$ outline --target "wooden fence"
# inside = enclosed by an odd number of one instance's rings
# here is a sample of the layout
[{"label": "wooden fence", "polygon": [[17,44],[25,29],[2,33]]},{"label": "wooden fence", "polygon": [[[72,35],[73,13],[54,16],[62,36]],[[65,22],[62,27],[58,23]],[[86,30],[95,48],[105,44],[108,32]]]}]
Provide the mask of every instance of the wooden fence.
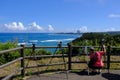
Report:
[{"label": "wooden fence", "polygon": [[[21,68],[18,70],[17,70],[9,75],[3,78],[2,80],[6,80],[10,78],[16,74],[14,73],[21,71],[21,76],[24,77],[25,75],[25,69],[28,68],[42,67],[45,66],[51,66],[55,65],[68,64],[68,70],[71,70],[72,68],[72,63],[87,63],[85,62],[73,62],[71,58],[73,58],[71,57],[75,55],[72,54],[72,49],[75,48],[83,48],[81,47],[86,48],[84,52],[86,53],[82,55],[87,55],[88,56],[89,55],[87,49],[91,46],[71,46],[69,43],[68,46],[63,46],[60,44],[57,46],[35,46],[35,44],[32,45],[34,46],[25,47],[24,45],[20,45],[22,46],[17,48],[6,50],[0,51],[0,54],[6,54],[4,53],[15,51],[20,50],[21,57],[5,64],[1,65],[0,68],[1,69],[5,67],[18,61],[21,61]],[[34,57],[38,58],[36,57],[41,58],[45,58],[54,57],[52,56],[57,57],[67,57],[68,58],[68,62],[58,63],[51,64],[45,65],[46,64],[41,64],[37,66],[33,66],[25,67],[25,59],[30,58],[35,56],[25,56],[24,49],[32,49],[32,52],[35,53],[35,49],[39,49],[40,48],[67,48],[68,50],[68,54],[65,54],[61,55],[63,54],[57,55],[38,55]],[[110,68],[110,64],[112,61],[110,61],[110,55],[111,57],[110,53],[111,54],[110,50],[111,52],[111,48],[118,48],[120,47],[115,47],[107,46],[107,61],[104,62],[107,62],[107,66],[108,72]],[[120,63],[120,61],[115,61],[113,62],[117,62]],[[98,47],[97,45],[96,47]]]},{"label": "wooden fence", "polygon": [[0,51],[0,54],[5,54],[6,53],[15,51],[20,50],[21,57],[16,59],[12,61],[7,63],[0,66],[0,69],[10,65],[11,64],[12,64],[18,61],[21,61],[21,68],[15,71],[9,75],[2,79],[2,80],[6,80],[10,78],[16,74],[17,72],[21,71],[21,74],[24,78],[25,74],[24,72],[25,72],[24,59],[25,59],[24,54],[24,46],[22,44],[21,47],[16,48],[7,50]]}]

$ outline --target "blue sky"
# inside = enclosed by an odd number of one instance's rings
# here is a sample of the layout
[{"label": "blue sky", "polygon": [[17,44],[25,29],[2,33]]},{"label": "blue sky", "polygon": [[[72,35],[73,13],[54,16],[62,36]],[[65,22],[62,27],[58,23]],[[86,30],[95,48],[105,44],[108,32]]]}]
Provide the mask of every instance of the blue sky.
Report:
[{"label": "blue sky", "polygon": [[0,32],[75,32],[78,30],[82,32],[92,32],[111,31],[120,31],[120,0],[0,0]]}]

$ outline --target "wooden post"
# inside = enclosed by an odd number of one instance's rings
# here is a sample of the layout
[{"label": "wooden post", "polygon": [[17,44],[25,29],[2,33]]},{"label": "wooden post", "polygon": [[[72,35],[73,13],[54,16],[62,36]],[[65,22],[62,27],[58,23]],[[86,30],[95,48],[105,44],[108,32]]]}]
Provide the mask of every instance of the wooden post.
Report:
[{"label": "wooden post", "polygon": [[110,46],[106,47],[108,48],[107,51],[108,49],[107,54],[107,69],[109,74],[110,64]]},{"label": "wooden post", "polygon": [[36,60],[37,58],[36,57],[35,48],[35,44],[31,44],[33,45],[32,48],[32,53],[34,57],[33,59]]},{"label": "wooden post", "polygon": [[33,44],[32,49],[33,54],[35,51],[35,44]]},{"label": "wooden post", "polygon": [[23,47],[21,50],[21,57],[24,59],[21,59],[21,69],[22,67],[21,74],[23,78],[25,75],[25,59],[24,50],[24,45],[21,45],[21,47]]},{"label": "wooden post", "polygon": [[68,51],[69,49],[68,58],[68,70],[71,70],[71,61],[72,53],[72,49],[71,44],[68,44]]},{"label": "wooden post", "polygon": [[62,42],[59,42],[58,46],[61,50],[62,46]]}]

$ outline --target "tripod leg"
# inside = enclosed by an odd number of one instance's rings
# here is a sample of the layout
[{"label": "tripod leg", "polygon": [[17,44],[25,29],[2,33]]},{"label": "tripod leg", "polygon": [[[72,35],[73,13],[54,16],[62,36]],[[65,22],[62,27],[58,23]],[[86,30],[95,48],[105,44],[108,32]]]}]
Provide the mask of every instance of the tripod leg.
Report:
[{"label": "tripod leg", "polygon": [[[52,57],[48,63],[49,65],[51,63],[54,57],[54,56],[58,49],[58,46],[55,50],[55,51]],[[47,70],[49,66],[47,67],[46,68],[45,70]]]},{"label": "tripod leg", "polygon": [[66,76],[67,80],[68,80],[68,74],[65,61],[64,53],[63,49],[61,49],[62,51],[62,56],[64,64],[64,67],[66,72]]},{"label": "tripod leg", "polygon": [[85,46],[85,48],[86,60],[87,66],[88,74],[89,76],[89,72],[88,61],[88,55],[87,46]]},{"label": "tripod leg", "polygon": [[[26,67],[28,67],[30,61],[29,59],[26,63]],[[32,55],[32,51],[30,54],[30,59]]]},{"label": "tripod leg", "polygon": [[[38,62],[36,56],[35,50],[33,50],[30,54],[30,58],[34,59],[36,63],[37,68],[38,66]],[[28,60],[27,64],[26,62],[26,67],[28,67],[30,60]],[[38,74],[40,78],[40,73],[39,75],[40,71],[38,67],[37,70],[39,73]],[[33,57],[32,58],[32,56],[33,56]]]}]

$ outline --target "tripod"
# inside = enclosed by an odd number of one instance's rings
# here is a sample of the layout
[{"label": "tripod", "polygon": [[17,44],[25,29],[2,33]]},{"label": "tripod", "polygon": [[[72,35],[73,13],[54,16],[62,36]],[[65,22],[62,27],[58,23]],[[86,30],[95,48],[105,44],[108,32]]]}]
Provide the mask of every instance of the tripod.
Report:
[{"label": "tripod", "polygon": [[[33,45],[32,48],[32,52],[30,54],[30,59],[33,58],[31,59],[35,60],[36,66],[39,67],[38,61],[36,55],[35,48],[35,44],[31,44]],[[40,71],[38,67],[37,70],[38,71],[37,74],[40,78]],[[26,64],[26,69],[28,67],[30,60],[28,60],[28,62]]]},{"label": "tripod", "polygon": [[88,59],[89,57],[87,48],[88,48],[85,44],[85,50],[86,58],[87,68],[88,72],[87,70],[89,76],[89,69],[88,65],[89,63]]},{"label": "tripod", "polygon": [[[68,73],[67,72],[65,59],[64,54],[64,49],[62,47],[62,42],[59,42],[56,49],[55,50],[52,57],[49,62],[49,63],[45,65],[47,65],[51,63],[58,49],[60,50],[58,51],[62,51],[62,56],[64,68],[66,72],[66,79],[68,80]],[[38,61],[36,57],[35,48],[35,44],[33,44],[33,49],[31,55],[30,53],[30,57],[31,59],[33,54],[33,58],[36,62],[36,65],[39,66]],[[38,74],[41,79],[39,67],[38,69],[39,73]],[[28,67],[29,61],[28,59],[28,64],[27,62],[26,67]],[[49,68],[47,67],[45,71]]]},{"label": "tripod", "polygon": [[62,59],[63,57],[64,66],[66,73],[66,79],[68,80],[68,75],[66,67],[65,59],[64,54],[64,49],[62,47],[62,42],[60,42],[59,45],[60,49],[62,52]]},{"label": "tripod", "polygon": [[[55,55],[55,54],[59,48],[59,51],[63,51],[61,52],[62,54],[63,63],[66,75],[66,79],[68,80],[68,75],[66,67],[66,63],[64,55],[64,49],[62,47],[62,42],[60,42],[59,41],[58,46],[55,51],[53,55],[48,64],[50,64],[52,61]],[[47,66],[46,71],[48,68]]]}]

